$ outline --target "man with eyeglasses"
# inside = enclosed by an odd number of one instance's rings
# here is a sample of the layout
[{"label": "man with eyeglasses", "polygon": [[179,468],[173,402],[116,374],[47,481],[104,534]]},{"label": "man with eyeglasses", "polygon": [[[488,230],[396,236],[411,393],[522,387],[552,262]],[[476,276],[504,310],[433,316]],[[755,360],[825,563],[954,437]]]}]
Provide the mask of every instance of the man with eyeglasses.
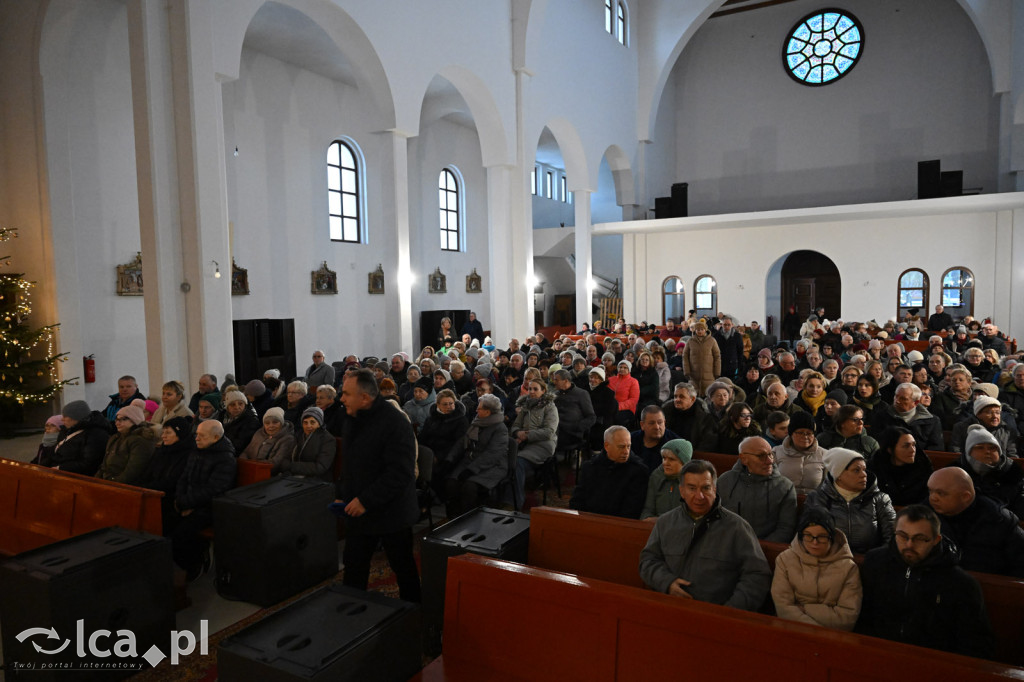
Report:
[{"label": "man with eyeglasses", "polygon": [[748,437],[739,443],[739,459],[731,470],[726,472],[719,478],[717,490],[723,507],[734,512],[748,522],[759,539],[774,542],[790,542],[794,535],[797,519],[797,498],[793,482],[779,473],[774,467],[774,454],[769,443],[762,437]]},{"label": "man with eyeglasses", "polygon": [[915,645],[981,658],[990,658],[994,651],[994,640],[980,587],[975,579],[958,566],[956,547],[940,534],[940,522],[934,511],[923,505],[911,505],[901,510],[897,516],[895,536],[891,542],[868,553],[862,566],[863,604],[856,631],[864,634]]},{"label": "man with eyeglasses", "polygon": [[944,446],[941,420],[920,404],[922,391],[919,387],[908,381],[897,385],[891,406],[885,403],[876,412],[871,427],[872,431],[880,433],[890,426],[904,426],[914,433],[916,442],[920,443],[925,450],[942,450]]},{"label": "man with eyeglasses", "polygon": [[745,520],[722,506],[716,492],[716,471],[709,461],[692,459],[680,472],[681,506],[659,516],[640,557],[639,573],[645,584],[661,593],[752,611],[758,610],[767,596],[771,581],[771,571],[754,531]]}]

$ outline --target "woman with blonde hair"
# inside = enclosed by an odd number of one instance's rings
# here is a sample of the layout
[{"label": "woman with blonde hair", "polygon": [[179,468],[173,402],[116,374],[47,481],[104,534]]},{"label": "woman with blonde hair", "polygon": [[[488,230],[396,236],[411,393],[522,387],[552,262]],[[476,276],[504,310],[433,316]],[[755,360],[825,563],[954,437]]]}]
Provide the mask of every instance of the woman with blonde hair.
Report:
[{"label": "woman with blonde hair", "polygon": [[194,415],[185,402],[185,388],[180,382],[172,380],[164,384],[162,388],[162,398],[160,406],[153,415],[150,423],[155,435],[159,437],[162,433],[163,423],[175,417],[193,417]]}]

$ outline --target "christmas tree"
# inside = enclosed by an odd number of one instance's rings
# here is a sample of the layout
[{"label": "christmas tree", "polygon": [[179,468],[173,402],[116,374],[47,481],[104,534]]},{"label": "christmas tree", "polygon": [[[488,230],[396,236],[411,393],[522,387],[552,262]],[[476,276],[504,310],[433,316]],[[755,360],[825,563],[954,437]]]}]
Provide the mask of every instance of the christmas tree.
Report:
[{"label": "christmas tree", "polygon": [[[27,321],[31,312],[30,289],[35,285],[20,274],[0,273],[0,349],[2,356],[0,363],[0,425],[10,425],[22,423],[25,405],[43,405],[59,395],[65,385],[78,383],[75,379],[60,380],[57,371],[58,363],[66,361],[68,353],[54,353],[55,335],[58,324],[34,328]],[[16,228],[0,228],[0,242],[6,242],[18,236]],[[9,266],[10,256],[0,257],[0,266]]]}]

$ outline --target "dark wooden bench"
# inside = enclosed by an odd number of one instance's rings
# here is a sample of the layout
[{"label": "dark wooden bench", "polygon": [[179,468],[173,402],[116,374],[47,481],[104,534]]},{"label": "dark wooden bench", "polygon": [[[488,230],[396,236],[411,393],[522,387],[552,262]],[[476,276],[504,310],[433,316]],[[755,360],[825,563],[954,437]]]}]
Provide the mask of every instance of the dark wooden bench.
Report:
[{"label": "dark wooden bench", "polygon": [[[536,507],[531,510],[529,565],[635,587],[644,586],[638,575],[639,555],[645,545],[652,526],[651,522],[619,518],[549,507]],[[1003,576],[973,572],[983,591],[990,620],[997,640],[997,659],[1013,665],[1024,665],[1024,648],[1020,644],[1024,626],[1024,581]],[[787,548],[788,544],[761,541],[761,545],[772,567],[778,554]],[[864,559],[861,555],[854,555],[858,564]]]},{"label": "dark wooden bench", "polygon": [[21,462],[0,458],[0,554],[12,555],[95,530],[114,526],[162,535],[161,492]]},{"label": "dark wooden bench", "polygon": [[865,679],[913,682],[1019,679],[1024,671],[996,663],[778,619],[608,582],[472,555],[464,555],[448,560],[443,654],[413,679],[422,680],[654,680],[679,678],[792,682]]}]

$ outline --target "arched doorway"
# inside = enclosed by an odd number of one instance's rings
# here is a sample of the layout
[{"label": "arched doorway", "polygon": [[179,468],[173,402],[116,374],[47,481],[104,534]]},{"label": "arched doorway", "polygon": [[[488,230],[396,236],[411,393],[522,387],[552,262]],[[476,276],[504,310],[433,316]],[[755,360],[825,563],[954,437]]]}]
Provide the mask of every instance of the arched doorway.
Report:
[{"label": "arched doorway", "polygon": [[824,307],[827,319],[833,320],[841,318],[841,279],[838,269],[833,261],[822,253],[809,250],[799,250],[780,257],[769,269],[766,280],[766,312],[774,317],[771,332],[784,339],[780,324],[790,305],[795,305],[797,314],[803,321],[817,307]]}]

